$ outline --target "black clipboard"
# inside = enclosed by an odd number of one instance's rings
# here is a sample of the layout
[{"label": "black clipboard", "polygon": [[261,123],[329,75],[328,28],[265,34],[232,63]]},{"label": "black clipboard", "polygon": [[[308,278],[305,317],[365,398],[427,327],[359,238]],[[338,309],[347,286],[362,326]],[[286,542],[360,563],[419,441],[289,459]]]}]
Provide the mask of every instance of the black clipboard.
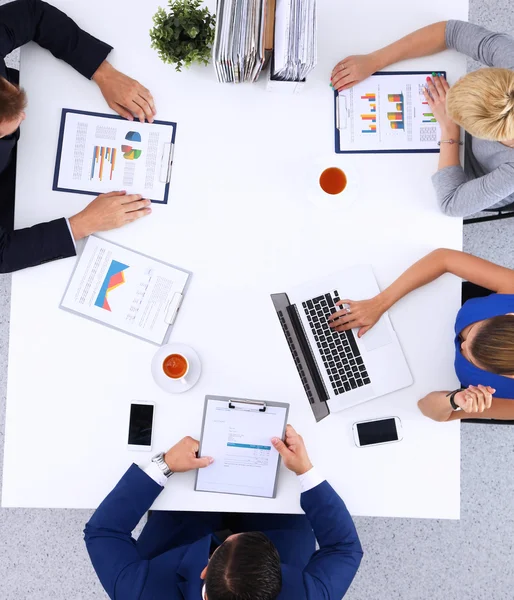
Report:
[{"label": "black clipboard", "polygon": [[[340,150],[340,137],[339,128],[341,116],[339,113],[339,104],[338,102],[339,92],[334,89],[334,112],[335,134],[335,150],[336,154],[381,154],[430,153],[440,153],[439,148],[435,149],[384,149],[362,150]],[[371,77],[378,75],[384,76],[399,75],[432,75],[432,71],[379,71],[372,74]],[[441,73],[446,79],[446,71],[435,71]]]},{"label": "black clipboard", "polygon": [[[63,146],[63,141],[67,114],[76,114],[119,120],[131,123],[119,115],[115,115],[100,113],[76,110],[64,108],[62,110],[55,167],[52,190],[55,191],[66,192],[96,196],[102,193],[101,191],[93,191],[64,188],[58,186]],[[152,124],[169,126],[172,131],[169,143],[171,144],[170,153],[167,166],[165,191],[163,200],[151,199],[152,203],[167,204],[169,195],[171,174],[174,155],[177,123],[167,121],[155,120]]]}]

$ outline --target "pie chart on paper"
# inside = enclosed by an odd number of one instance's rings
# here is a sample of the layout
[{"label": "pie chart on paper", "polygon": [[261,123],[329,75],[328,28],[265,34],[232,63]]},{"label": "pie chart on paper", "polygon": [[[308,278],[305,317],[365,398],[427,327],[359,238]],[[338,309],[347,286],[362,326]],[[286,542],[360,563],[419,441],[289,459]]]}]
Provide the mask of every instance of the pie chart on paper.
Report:
[{"label": "pie chart on paper", "polygon": [[142,153],[141,146],[141,133],[133,131],[129,131],[125,137],[125,139],[128,143],[122,145],[121,150],[122,150],[124,159],[129,160],[135,160],[139,159]]}]

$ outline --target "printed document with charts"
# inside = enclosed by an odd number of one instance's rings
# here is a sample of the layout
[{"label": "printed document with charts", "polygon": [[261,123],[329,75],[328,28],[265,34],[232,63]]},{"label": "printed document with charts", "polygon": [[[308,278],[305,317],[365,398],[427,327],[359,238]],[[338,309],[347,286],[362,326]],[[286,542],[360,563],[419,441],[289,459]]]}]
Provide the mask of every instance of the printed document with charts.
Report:
[{"label": "printed document with charts", "polygon": [[61,303],[61,308],[156,344],[165,343],[183,298],[190,273],[163,262],[107,241],[96,236],[90,236],[79,258]]},{"label": "printed document with charts", "polygon": [[175,141],[176,123],[157,121],[150,123],[131,122],[114,115],[106,115],[63,109],[53,186],[54,191],[64,191],[94,195],[113,191],[124,190],[129,194],[138,194],[155,202],[167,203]]},{"label": "printed document with charts", "polygon": [[208,396],[205,402],[203,427],[199,456],[213,456],[214,462],[206,468],[198,470],[195,490],[272,498],[276,496],[276,485],[280,456],[271,443],[273,436],[283,439],[287,419],[289,404],[252,401]]}]

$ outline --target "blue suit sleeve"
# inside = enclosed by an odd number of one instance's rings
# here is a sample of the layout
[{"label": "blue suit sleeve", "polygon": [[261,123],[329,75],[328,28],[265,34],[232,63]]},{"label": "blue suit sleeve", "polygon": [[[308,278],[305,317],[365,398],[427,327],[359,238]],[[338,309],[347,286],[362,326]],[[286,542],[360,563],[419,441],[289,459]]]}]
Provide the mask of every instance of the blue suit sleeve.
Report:
[{"label": "blue suit sleeve", "polygon": [[99,506],[84,529],[86,546],[94,568],[104,588],[111,599],[131,600],[139,598],[147,577],[149,561],[141,558],[131,533],[145,513],[151,506],[163,488],[134,464],[128,470],[116,486]]},{"label": "blue suit sleeve", "polygon": [[304,571],[304,581],[306,593],[308,600],[341,600],[350,586],[359,567],[363,554],[362,548],[352,519],[343,501],[326,481],[301,495],[301,505],[309,520],[319,544],[320,549],[314,553]]},{"label": "blue suit sleeve", "polygon": [[97,39],[78,27],[76,23],[61,11],[47,3],[40,0],[16,0],[0,7],[0,54],[2,58],[15,49],[31,41],[38,43],[41,47],[47,49],[57,58],[64,60],[89,80],[113,48]]}]

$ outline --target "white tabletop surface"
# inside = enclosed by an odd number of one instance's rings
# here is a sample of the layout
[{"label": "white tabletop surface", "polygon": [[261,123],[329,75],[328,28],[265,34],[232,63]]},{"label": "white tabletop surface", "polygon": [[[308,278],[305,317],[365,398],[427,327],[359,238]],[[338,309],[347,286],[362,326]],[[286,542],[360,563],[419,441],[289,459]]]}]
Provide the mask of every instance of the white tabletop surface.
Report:
[{"label": "white tabletop surface", "polygon": [[[315,422],[268,294],[357,263],[371,263],[382,288],[413,262],[436,247],[461,248],[461,221],[440,214],[430,179],[439,158],[435,154],[339,156],[333,152],[333,98],[328,82],[332,66],[346,55],[369,51],[415,29],[445,18],[467,19],[467,1],[433,0],[413,6],[411,1],[351,3],[336,0],[319,2],[319,62],[300,95],[279,95],[266,92],[265,80],[253,85],[217,84],[213,67],[195,67],[180,74],[160,62],[147,35],[160,0],[58,1],[54,2],[94,35],[114,45],[111,62],[152,89],[160,118],[179,123],[169,205],[153,207],[153,215],[106,237],[189,270],[195,274],[170,340],[194,346],[201,358],[204,370],[197,386],[181,396],[167,395],[155,385],[149,369],[156,347],[57,308],[74,265],[73,257],[17,273],[13,276],[3,506],[95,508],[133,460],[144,465],[149,453],[130,453],[126,448],[129,402],[138,399],[157,403],[153,450],[166,449],[185,435],[199,436],[205,394],[213,394],[290,402],[290,422],[303,434],[313,463],[326,475],[354,515],[459,518],[460,470],[459,423],[439,424],[421,416],[416,401],[431,390],[454,389],[452,329],[460,301],[460,282],[449,275],[412,294],[389,311],[416,382],[409,388]],[[51,191],[60,116],[62,107],[109,112],[97,87],[32,43],[23,49],[21,79],[31,101],[19,144],[16,211],[17,228],[79,211],[91,197]],[[154,506],[160,509],[300,513],[298,484],[282,466],[276,500],[193,492],[194,473],[175,475]],[[398,415],[404,426],[404,441],[383,447],[356,449],[350,428],[356,420]],[[308,199],[320,167],[341,166],[355,186],[341,202],[324,206]],[[400,68],[447,70],[450,83],[465,72],[466,58],[449,51],[437,56],[401,64]]]}]

